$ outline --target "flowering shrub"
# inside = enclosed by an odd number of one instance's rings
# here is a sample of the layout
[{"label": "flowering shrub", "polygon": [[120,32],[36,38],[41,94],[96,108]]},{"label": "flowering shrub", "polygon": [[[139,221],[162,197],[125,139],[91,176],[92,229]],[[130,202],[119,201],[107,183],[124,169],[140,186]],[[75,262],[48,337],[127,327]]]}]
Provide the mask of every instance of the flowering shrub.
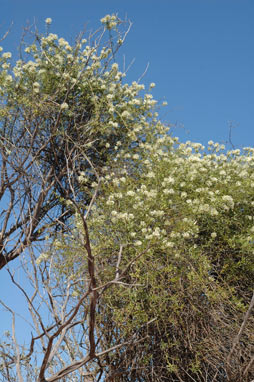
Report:
[{"label": "flowering shrub", "polygon": [[[167,129],[157,122],[157,134],[147,135],[146,141],[141,142],[135,154],[130,151],[117,153],[117,162],[104,167],[100,189],[101,195],[94,204],[89,221],[94,256],[99,264],[97,277],[101,284],[114,277],[119,259],[119,252],[122,247],[120,266],[122,271],[121,286],[117,285],[101,300],[101,328],[107,338],[108,331],[127,339],[135,331],[137,338],[146,338],[140,345],[140,358],[137,354],[137,347],[122,363],[128,371],[130,359],[136,358],[135,366],[118,381],[140,378],[153,381],[172,380],[196,380],[205,381],[208,374],[211,381],[217,373],[222,381],[229,381],[227,374],[247,381],[253,371],[250,356],[254,343],[251,318],[245,328],[245,336],[228,359],[231,347],[240,327],[252,295],[254,271],[253,261],[254,253],[254,148],[226,151],[224,146],[210,141],[207,148],[200,144],[191,142],[179,143],[178,139],[170,136]],[[121,356],[117,355],[110,362],[116,366]],[[107,320],[111,320],[111,330]],[[153,324],[145,325],[153,319]],[[152,369],[154,374],[149,378]],[[241,362],[246,366],[240,367]]]},{"label": "flowering shrub", "polygon": [[[67,338],[61,331],[79,324],[90,333],[86,344],[93,374],[114,376],[114,381],[185,381],[218,382],[248,381],[253,377],[254,351],[253,318],[250,314],[254,272],[254,148],[226,151],[223,145],[209,141],[208,147],[192,142],[180,143],[159,120],[155,101],[150,93],[144,94],[144,86],[136,82],[124,83],[125,72],[119,70],[114,58],[127,33],[121,30],[123,23],[116,15],[108,15],[101,19],[102,29],[93,41],[80,37],[74,45],[48,31],[53,20],[46,18],[47,34],[43,36],[36,34],[35,43],[25,46],[24,57],[13,65],[11,52],[0,53],[0,119],[3,192],[11,204],[1,215],[3,259],[0,268],[18,255],[35,240],[47,239],[50,249],[45,248],[34,264],[42,274],[43,285],[47,290],[58,330],[50,339],[49,355],[56,337]],[[68,300],[74,307],[62,319],[67,326],[60,326],[55,309],[65,295],[65,285],[68,285]],[[77,357],[83,359],[82,334],[80,344],[76,339],[68,341],[67,349],[73,362],[73,350],[79,344]],[[79,312],[80,320],[70,323],[68,315]],[[41,379],[48,368],[48,358],[42,365]],[[83,303],[85,308],[86,325],[79,309]],[[68,371],[77,370],[80,361],[74,361],[75,369],[67,367]],[[104,44],[103,37],[109,31],[109,42]],[[66,355],[58,353],[61,363]],[[44,329],[37,339],[49,332]],[[16,221],[9,219],[12,211]],[[52,357],[57,352],[53,346]],[[55,284],[59,294],[54,292]]]}]

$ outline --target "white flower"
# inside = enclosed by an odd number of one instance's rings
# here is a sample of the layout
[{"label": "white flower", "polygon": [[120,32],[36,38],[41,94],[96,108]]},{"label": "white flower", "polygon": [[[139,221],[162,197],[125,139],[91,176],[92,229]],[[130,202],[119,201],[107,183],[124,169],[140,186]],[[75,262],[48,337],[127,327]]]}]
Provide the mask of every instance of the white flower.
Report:
[{"label": "white flower", "polygon": [[137,246],[141,246],[142,244],[143,243],[139,240],[135,241],[134,245]]},{"label": "white flower", "polygon": [[63,38],[59,38],[58,42],[59,46],[62,46],[69,45],[67,41]]},{"label": "white flower", "polygon": [[41,254],[36,260],[36,264],[39,265],[41,265],[39,264],[43,261],[46,261],[48,259],[49,255],[46,253],[41,253]]},{"label": "white flower", "polygon": [[135,196],[135,192],[130,190],[131,191],[127,191],[126,195],[129,196]]},{"label": "white flower", "polygon": [[68,105],[66,102],[62,103],[60,106],[61,110],[65,110],[68,109],[69,106]]},{"label": "white flower", "polygon": [[175,182],[175,181],[173,177],[167,177],[169,178],[164,178],[163,183],[168,184],[174,184]]},{"label": "white flower", "polygon": [[115,186],[119,186],[119,180],[117,179],[113,179],[113,183]]},{"label": "white flower", "polygon": [[7,59],[12,57],[12,54],[10,52],[6,52],[2,54],[2,57]]},{"label": "white flower", "polygon": [[210,212],[211,216],[215,216],[218,215],[218,210],[217,212],[216,208],[212,207],[210,210]]},{"label": "white flower", "polygon": [[50,24],[52,23],[52,19],[50,18],[46,18],[45,21],[45,23],[49,25]]},{"label": "white flower", "polygon": [[129,118],[130,117],[130,113],[129,112],[125,110],[125,111],[122,112],[121,116],[124,118]]},{"label": "white flower", "polygon": [[112,70],[118,70],[118,64],[117,63],[113,63],[112,66]]},{"label": "white flower", "polygon": [[170,248],[174,247],[175,243],[174,245],[174,242],[167,242],[165,245],[166,248]]},{"label": "white flower", "polygon": [[146,177],[147,176],[149,178],[154,178],[155,177],[155,173],[151,171],[152,172],[147,173]]},{"label": "white flower", "polygon": [[231,203],[232,208],[234,206],[234,202],[232,197],[229,195],[224,195],[222,198],[222,200],[229,203],[230,205]]},{"label": "white flower", "polygon": [[211,233],[211,238],[213,238],[213,239],[217,237],[217,233],[216,232],[212,232],[214,233]]}]

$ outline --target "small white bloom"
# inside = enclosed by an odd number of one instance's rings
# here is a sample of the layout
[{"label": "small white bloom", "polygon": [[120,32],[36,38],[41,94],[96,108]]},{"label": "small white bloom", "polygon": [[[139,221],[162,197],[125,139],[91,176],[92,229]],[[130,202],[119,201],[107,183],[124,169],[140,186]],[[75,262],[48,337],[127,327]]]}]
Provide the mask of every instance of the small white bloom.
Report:
[{"label": "small white bloom", "polygon": [[128,191],[127,191],[126,195],[129,196],[135,196],[135,192],[130,190]]},{"label": "small white bloom", "polygon": [[147,173],[146,177],[147,176],[149,178],[154,178],[155,177],[155,173],[151,171],[152,172]]},{"label": "small white bloom", "polygon": [[170,248],[174,247],[175,243],[174,245],[174,242],[167,242],[165,245],[166,248]]},{"label": "small white bloom", "polygon": [[45,23],[49,25],[50,24],[52,23],[52,19],[50,18],[46,18],[45,21]]},{"label": "small white bloom", "polygon": [[46,261],[48,259],[49,255],[46,253],[41,253],[40,255],[36,260],[36,264],[39,265],[41,265],[39,264],[43,261]]},{"label": "small white bloom", "polygon": [[217,237],[217,233],[216,232],[212,232],[214,233],[211,233],[211,236],[213,239]]},{"label": "small white bloom", "polygon": [[115,186],[119,186],[119,180],[117,179],[113,179],[113,183]]},{"label": "small white bloom", "polygon": [[117,63],[113,63],[112,66],[112,70],[118,70],[118,64]]},{"label": "small white bloom", "polygon": [[12,54],[10,52],[6,52],[2,54],[2,57],[7,59],[12,57]]},{"label": "small white bloom", "polygon": [[211,216],[215,216],[218,215],[218,210],[217,212],[216,208],[212,207],[210,210],[210,212]]},{"label": "small white bloom", "polygon": [[125,110],[125,111],[122,112],[121,116],[124,118],[129,118],[130,117],[130,113],[129,112]]},{"label": "small white bloom", "polygon": [[6,77],[6,81],[11,82],[13,79],[11,75],[7,75]]},{"label": "small white bloom", "polygon": [[114,205],[114,201],[112,200],[108,200],[106,203],[106,205]]},{"label": "small white bloom", "polygon": [[68,109],[69,105],[68,107],[68,104],[65,102],[61,104],[60,107],[63,111],[64,110]]}]

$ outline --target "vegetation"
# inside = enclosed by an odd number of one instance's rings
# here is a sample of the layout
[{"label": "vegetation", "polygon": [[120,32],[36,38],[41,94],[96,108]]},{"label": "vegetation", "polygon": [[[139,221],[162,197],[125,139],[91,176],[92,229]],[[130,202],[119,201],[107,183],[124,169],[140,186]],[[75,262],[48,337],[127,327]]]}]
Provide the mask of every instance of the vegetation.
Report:
[{"label": "vegetation", "polygon": [[[116,51],[126,36],[119,36],[120,20],[115,15],[102,18],[103,30],[88,43],[81,37],[74,47],[55,35],[35,36],[35,43],[25,48],[27,54],[32,54],[32,61],[19,61],[11,70],[8,53],[2,54],[2,106],[1,110],[2,200],[10,199],[9,210],[2,213],[3,265],[22,253],[22,266],[32,286],[27,292],[8,267],[11,279],[26,299],[33,327],[31,342],[20,347],[15,331],[15,311],[2,302],[13,318],[13,333],[7,333],[1,344],[0,377],[2,381],[54,381],[175,382],[251,382],[254,378],[253,292],[254,178],[254,149],[226,150],[223,145],[209,141],[207,147],[192,142],[180,143],[159,120],[156,104],[151,95],[142,93],[144,87],[135,82],[129,85],[123,83],[124,72],[120,72],[114,60]],[[107,48],[99,47],[107,30],[111,36]],[[15,222],[9,215],[19,210],[18,199],[22,207]]]}]

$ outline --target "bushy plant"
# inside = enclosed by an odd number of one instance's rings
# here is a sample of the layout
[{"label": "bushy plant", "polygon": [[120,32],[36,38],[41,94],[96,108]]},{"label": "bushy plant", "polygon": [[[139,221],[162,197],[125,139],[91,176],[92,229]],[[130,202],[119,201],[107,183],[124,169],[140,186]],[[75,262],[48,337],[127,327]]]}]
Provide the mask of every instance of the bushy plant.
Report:
[{"label": "bushy plant", "polygon": [[[100,331],[105,337],[105,342],[113,344],[121,340],[126,340],[135,333],[135,339],[140,342],[132,348],[128,346],[107,359],[108,373],[115,376],[115,381],[226,381],[249,380],[253,374],[252,354],[254,345],[252,316],[243,324],[252,296],[254,270],[253,266],[254,202],[253,194],[254,180],[254,150],[250,148],[226,151],[224,146],[210,141],[207,148],[198,143],[178,143],[158,121],[157,132],[147,136],[146,141],[140,142],[136,152],[119,153],[116,164],[106,167],[100,181],[101,197],[97,198],[88,221],[91,236],[92,248],[97,264],[97,280],[101,286],[118,275],[113,288],[100,298]],[[245,330],[237,338],[242,324]]]}]

